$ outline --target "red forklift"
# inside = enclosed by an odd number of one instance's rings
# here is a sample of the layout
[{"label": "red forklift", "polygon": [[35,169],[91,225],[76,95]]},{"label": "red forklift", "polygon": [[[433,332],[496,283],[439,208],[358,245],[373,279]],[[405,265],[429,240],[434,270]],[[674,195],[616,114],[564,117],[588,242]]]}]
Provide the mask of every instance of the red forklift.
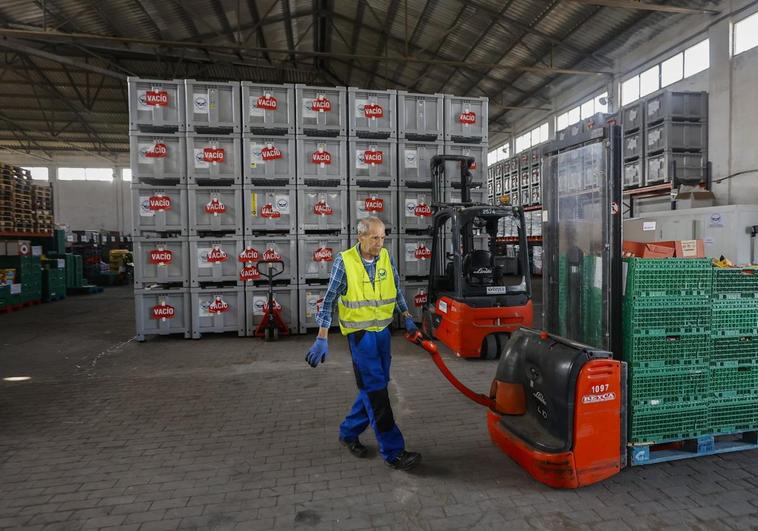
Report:
[{"label": "red forklift", "polygon": [[[433,239],[427,302],[422,311],[422,329],[426,335],[443,343],[460,357],[469,358],[498,359],[511,333],[521,327],[531,327],[533,323],[533,306],[524,213],[521,208],[504,205],[498,206],[473,203],[471,199],[472,176],[469,167],[475,162],[471,156],[437,155],[431,159],[432,180],[432,204],[433,214],[431,232]],[[517,246],[505,245],[499,235],[506,223],[517,227]],[[458,170],[455,179],[446,174],[447,169]],[[460,202],[450,201],[457,189],[460,194]]]}]

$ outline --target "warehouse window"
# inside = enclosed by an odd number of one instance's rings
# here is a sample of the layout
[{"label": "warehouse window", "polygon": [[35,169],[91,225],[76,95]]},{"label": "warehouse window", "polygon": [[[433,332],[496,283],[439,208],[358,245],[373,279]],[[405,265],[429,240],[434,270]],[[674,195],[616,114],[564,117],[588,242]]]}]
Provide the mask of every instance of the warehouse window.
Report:
[{"label": "warehouse window", "polygon": [[525,150],[547,141],[549,140],[549,124],[546,122],[539,126],[516,138],[515,153],[519,153]]},{"label": "warehouse window", "polygon": [[647,70],[640,74],[640,97],[645,96],[654,92],[660,88],[660,82],[659,65],[655,65],[655,66]]},{"label": "warehouse window", "polygon": [[734,24],[733,29],[733,55],[737,55],[748,50],[758,46],[758,12]]},{"label": "warehouse window", "polygon": [[113,172],[112,168],[59,168],[58,173],[58,179],[64,181],[94,181],[113,182]]},{"label": "warehouse window", "polygon": [[47,167],[23,167],[23,169],[30,170],[32,179],[36,180],[49,181],[49,171]]},{"label": "warehouse window", "polygon": [[661,63],[661,87],[665,87],[682,79],[683,79],[683,69],[684,59],[683,61],[684,53],[679,53],[669,59]]},{"label": "warehouse window", "polygon": [[564,129],[569,126],[568,117],[568,112],[567,112],[557,116],[556,121],[556,131],[559,131]]},{"label": "warehouse window", "polygon": [[640,95],[639,79],[639,75],[637,75],[621,83],[621,101],[622,105],[627,105],[639,99]]},{"label": "warehouse window", "polygon": [[123,169],[122,170],[122,181],[127,182],[131,182],[132,180],[132,173],[131,169],[127,168]]},{"label": "warehouse window", "polygon": [[531,146],[531,136],[529,132],[525,134],[517,137],[515,144],[515,153],[519,153],[527,149]]},{"label": "warehouse window", "polygon": [[686,78],[705,70],[709,68],[709,40],[705,39],[699,43],[692,46],[684,51],[684,77]]},{"label": "warehouse window", "polygon": [[608,113],[608,95],[606,91],[598,96],[594,100],[594,113]]}]

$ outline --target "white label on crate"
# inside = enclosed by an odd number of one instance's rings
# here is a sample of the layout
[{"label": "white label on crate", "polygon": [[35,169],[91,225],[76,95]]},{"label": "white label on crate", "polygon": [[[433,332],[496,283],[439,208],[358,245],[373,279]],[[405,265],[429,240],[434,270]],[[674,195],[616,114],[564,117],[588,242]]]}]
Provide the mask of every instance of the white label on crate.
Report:
[{"label": "white label on crate", "polygon": [[603,267],[604,263],[602,259],[598,257],[595,259],[595,263],[594,280],[593,287],[598,289],[602,289],[603,283]]},{"label": "white label on crate", "polygon": [[660,107],[660,100],[656,99],[648,102],[647,106],[648,112],[648,116],[652,116],[656,114],[658,111]]},{"label": "white label on crate", "polygon": [[13,295],[17,295],[22,293],[22,284],[21,284],[13,283],[15,284],[10,284],[10,294]]},{"label": "white label on crate", "polygon": [[74,242],[75,240],[75,239],[74,235],[68,235],[67,237],[67,241],[70,242]]},{"label": "white label on crate", "polygon": [[209,105],[210,99],[208,91],[197,93],[193,94],[193,112],[196,114],[208,114],[209,110]]},{"label": "white label on crate", "polygon": [[32,246],[31,248],[31,252],[32,256],[42,256],[42,246]]},{"label": "white label on crate", "polygon": [[648,133],[648,146],[652,146],[656,144],[660,141],[661,135],[661,130],[660,129],[656,130],[655,130]]},{"label": "white label on crate", "polygon": [[704,243],[704,245],[709,246],[713,245],[714,243],[714,239],[711,237],[707,237],[703,239]]},{"label": "white label on crate", "polygon": [[323,302],[323,297],[317,292],[306,292],[306,308],[305,310],[306,318],[311,319],[315,318],[317,314],[320,310],[322,306]]},{"label": "white label on crate", "polygon": [[290,199],[288,194],[278,194],[274,196],[274,207],[280,214],[285,215],[290,215],[290,205],[289,201]]},{"label": "white label on crate", "polygon": [[654,221],[646,221],[648,222],[643,222],[642,230],[645,231],[655,231],[656,229],[656,222]]},{"label": "white label on crate", "polygon": [[139,196],[139,213],[141,217],[154,217],[156,210],[150,208],[150,196]]},{"label": "white label on crate", "polygon": [[720,213],[712,213],[709,219],[709,227],[722,227],[724,226],[723,217]]},{"label": "white label on crate", "polygon": [[250,168],[256,168],[258,164],[265,164],[265,161],[263,157],[262,152],[264,145],[255,143],[250,143]]},{"label": "white label on crate", "polygon": [[549,220],[549,215],[548,210],[543,209],[542,212],[542,221],[543,223],[547,223]]},{"label": "white label on crate", "polygon": [[370,102],[365,99],[359,99],[355,98],[355,105],[354,110],[356,118],[365,118],[364,111],[364,107]]},{"label": "white label on crate", "polygon": [[418,151],[413,149],[405,149],[404,158],[404,167],[407,168],[414,168],[412,169],[418,168]]},{"label": "white label on crate", "polygon": [[698,249],[697,248],[697,240],[681,240],[682,254],[683,257],[696,257]]},{"label": "white label on crate", "polygon": [[64,269],[65,267],[65,259],[57,259],[57,268],[60,269]]},{"label": "white label on crate", "polygon": [[193,148],[194,157],[194,167],[200,169],[205,169],[210,168],[210,162],[206,160],[204,153],[204,148]]}]

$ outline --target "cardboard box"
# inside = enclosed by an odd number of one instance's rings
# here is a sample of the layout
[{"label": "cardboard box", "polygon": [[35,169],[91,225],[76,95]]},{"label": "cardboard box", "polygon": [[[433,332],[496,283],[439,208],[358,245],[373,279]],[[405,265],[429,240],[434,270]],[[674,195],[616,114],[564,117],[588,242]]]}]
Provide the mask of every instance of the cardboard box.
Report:
[{"label": "cardboard box", "polygon": [[682,209],[709,207],[713,206],[715,202],[715,197],[711,191],[689,191],[678,193],[676,197],[677,206],[677,210]]},{"label": "cardboard box", "polygon": [[705,258],[704,244],[703,240],[684,240],[660,241],[652,243],[624,240],[623,245],[623,254],[628,257],[649,258],[667,258],[671,257],[686,258]]},{"label": "cardboard box", "polygon": [[11,240],[6,242],[6,256],[29,256],[32,252],[32,248],[31,241],[27,240]]}]

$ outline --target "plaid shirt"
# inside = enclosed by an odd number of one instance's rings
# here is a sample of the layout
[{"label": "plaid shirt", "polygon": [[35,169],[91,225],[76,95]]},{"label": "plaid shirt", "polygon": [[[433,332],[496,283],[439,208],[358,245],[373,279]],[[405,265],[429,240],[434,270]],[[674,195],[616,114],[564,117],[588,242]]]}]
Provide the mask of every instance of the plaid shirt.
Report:
[{"label": "plaid shirt", "polygon": [[[323,300],[321,308],[317,315],[315,320],[319,327],[326,328],[331,327],[333,306],[337,297],[347,293],[347,278],[341,253],[336,256],[333,263],[326,293]],[[401,289],[398,272],[393,259],[390,257],[395,284],[397,290],[396,303],[397,308],[402,314],[408,310],[407,304]],[[378,256],[370,263],[362,260],[371,281],[374,281]]]}]

